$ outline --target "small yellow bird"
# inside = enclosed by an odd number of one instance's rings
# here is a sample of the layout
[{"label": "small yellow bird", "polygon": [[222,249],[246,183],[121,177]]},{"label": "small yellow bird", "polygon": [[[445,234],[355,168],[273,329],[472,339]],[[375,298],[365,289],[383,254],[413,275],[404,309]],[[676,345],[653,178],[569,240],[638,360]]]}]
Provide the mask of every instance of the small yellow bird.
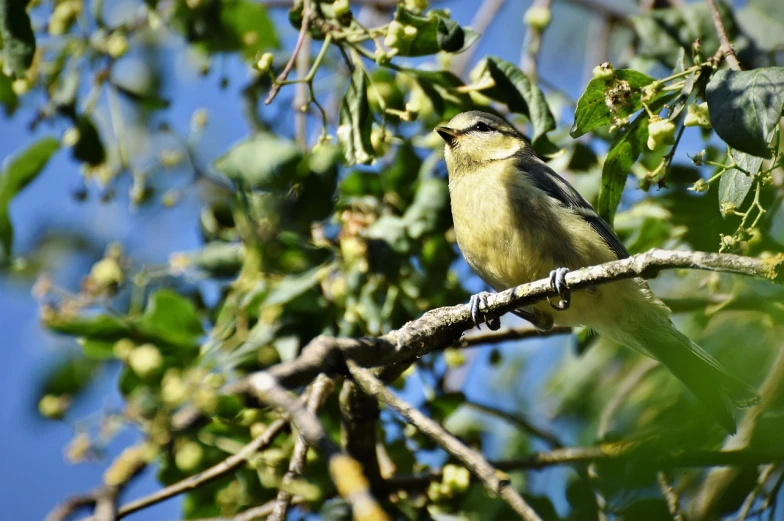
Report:
[{"label": "small yellow bird", "polygon": [[[516,312],[542,330],[555,324],[569,326],[586,325],[606,337],[655,359],[664,365],[704,403],[724,429],[734,434],[736,428],[735,407],[748,407],[758,403],[760,398],[755,390],[729,373],[710,355],[676,329],[669,317],[669,309],[653,295],[643,279],[622,280],[571,294],[565,282],[567,271],[628,257],[629,253],[612,229],[574,188],[540,159],[518,131],[501,118],[477,110],[456,115],[447,125],[435,129],[445,142],[445,158],[449,173],[449,190],[457,242],[468,264],[488,284],[497,291],[547,277],[560,297],[560,303],[542,302]],[[472,316],[477,324],[484,318],[490,328],[498,328],[498,318],[484,316],[487,292],[471,297]]]}]

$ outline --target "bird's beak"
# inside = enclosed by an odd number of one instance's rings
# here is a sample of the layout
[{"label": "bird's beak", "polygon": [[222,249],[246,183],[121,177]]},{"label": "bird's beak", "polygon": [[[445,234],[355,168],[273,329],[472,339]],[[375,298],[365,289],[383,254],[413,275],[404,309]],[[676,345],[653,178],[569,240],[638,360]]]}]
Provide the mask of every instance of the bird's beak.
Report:
[{"label": "bird's beak", "polygon": [[458,133],[454,129],[444,126],[440,126],[435,128],[435,130],[446,143],[451,147],[455,144]]}]

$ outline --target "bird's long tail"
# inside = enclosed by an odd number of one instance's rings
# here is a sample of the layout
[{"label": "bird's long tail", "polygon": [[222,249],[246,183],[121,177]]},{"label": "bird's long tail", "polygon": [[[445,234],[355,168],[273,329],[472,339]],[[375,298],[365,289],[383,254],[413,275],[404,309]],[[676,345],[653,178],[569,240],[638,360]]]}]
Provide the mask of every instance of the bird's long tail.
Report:
[{"label": "bird's long tail", "polygon": [[636,349],[641,351],[656,359],[665,366],[699,399],[703,402],[721,426],[731,434],[736,432],[735,407],[749,407],[758,404],[761,398],[754,388],[729,373],[718,361],[683,334],[673,325],[666,313],[650,310],[643,330],[636,324],[629,324],[622,333],[623,339],[617,339]]}]

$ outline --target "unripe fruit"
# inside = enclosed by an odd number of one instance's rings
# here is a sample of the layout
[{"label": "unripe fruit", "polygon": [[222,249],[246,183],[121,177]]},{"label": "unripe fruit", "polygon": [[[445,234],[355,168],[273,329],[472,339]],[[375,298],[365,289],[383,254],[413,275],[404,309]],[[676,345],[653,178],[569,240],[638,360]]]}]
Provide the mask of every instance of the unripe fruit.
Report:
[{"label": "unripe fruit", "polygon": [[653,151],[657,150],[666,145],[670,145],[674,143],[675,125],[671,120],[655,116],[650,120],[649,127],[649,135],[647,143],[648,148]]},{"label": "unripe fruit", "polygon": [[391,48],[397,48],[400,44],[401,40],[403,40],[405,36],[405,27],[400,22],[393,20],[389,25],[387,29],[387,33],[384,42],[384,46]]},{"label": "unripe fruit", "polygon": [[200,444],[192,441],[189,441],[177,449],[175,456],[175,464],[179,470],[185,473],[189,473],[197,469],[203,458],[203,449]]},{"label": "unripe fruit", "polygon": [[333,4],[333,13],[335,18],[341,18],[348,14],[350,10],[349,0],[336,0]]},{"label": "unripe fruit", "polygon": [[550,9],[542,6],[532,6],[524,13],[524,20],[525,24],[535,29],[542,30],[549,26],[552,16]]},{"label": "unripe fruit", "polygon": [[267,52],[262,55],[257,62],[256,65],[257,70],[263,74],[265,74],[270,71],[273,64],[274,57],[271,53]]},{"label": "unripe fruit", "polygon": [[707,103],[705,102],[700,104],[693,104],[688,106],[687,110],[687,114],[684,120],[684,126],[689,127],[698,126],[704,128],[711,128],[711,126]]},{"label": "unripe fruit", "polygon": [[614,75],[614,71],[611,62],[605,62],[597,66],[592,70],[593,77],[607,81],[613,79]]},{"label": "unripe fruit", "polygon": [[113,58],[119,58],[127,52],[128,48],[128,43],[125,35],[120,32],[113,32],[106,41],[106,52]]},{"label": "unripe fruit", "polygon": [[151,344],[144,344],[131,351],[128,357],[128,364],[135,373],[142,378],[146,378],[151,376],[158,372],[163,366],[163,358],[159,350]]}]

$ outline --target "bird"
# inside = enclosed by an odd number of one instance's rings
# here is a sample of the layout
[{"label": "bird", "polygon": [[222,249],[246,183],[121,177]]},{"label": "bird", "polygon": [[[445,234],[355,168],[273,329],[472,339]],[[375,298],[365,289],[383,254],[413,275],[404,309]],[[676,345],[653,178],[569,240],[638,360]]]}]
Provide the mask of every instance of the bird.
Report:
[{"label": "bird", "polygon": [[[756,390],[726,370],[718,361],[677,329],[670,319],[670,311],[654,294],[642,278],[626,279],[572,293],[564,280],[568,271],[629,257],[629,252],[613,229],[573,187],[539,158],[521,133],[501,117],[481,111],[466,111],[455,116],[445,125],[434,129],[443,140],[451,207],[457,244],[467,263],[477,275],[496,292],[547,277],[560,298],[558,302],[548,300],[514,311],[540,329],[551,329],[553,325],[587,326],[602,336],[659,361],[698,398],[727,432],[734,434],[736,430],[736,407],[749,407],[759,403],[760,397]],[[499,318],[486,314],[488,292],[479,292],[469,302],[472,318],[477,327],[483,321],[493,330],[500,326]]]}]

